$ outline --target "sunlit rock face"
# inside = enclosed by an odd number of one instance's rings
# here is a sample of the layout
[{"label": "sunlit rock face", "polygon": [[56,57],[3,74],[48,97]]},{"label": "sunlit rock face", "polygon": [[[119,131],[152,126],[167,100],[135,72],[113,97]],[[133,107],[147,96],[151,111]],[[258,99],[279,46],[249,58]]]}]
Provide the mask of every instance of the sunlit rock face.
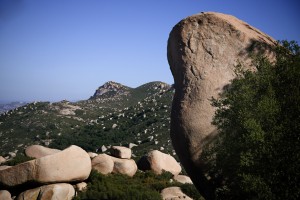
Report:
[{"label": "sunlit rock face", "polygon": [[207,12],[191,16],[179,22],[173,29],[170,34],[168,42],[168,60],[175,83],[175,93],[173,101],[171,119],[171,128],[170,132],[173,145],[179,157],[182,164],[198,189],[206,199],[213,199],[213,187],[210,183],[205,175],[204,167],[205,163],[201,158],[201,153],[203,149],[214,137],[217,133],[216,127],[211,124],[215,110],[211,105],[211,97],[217,98],[224,90],[235,76],[234,68],[239,62],[246,68],[255,69],[252,63],[251,55],[256,54],[262,54],[274,59],[271,47],[277,43],[272,38],[259,30],[240,20],[232,16],[224,14],[211,12]]}]

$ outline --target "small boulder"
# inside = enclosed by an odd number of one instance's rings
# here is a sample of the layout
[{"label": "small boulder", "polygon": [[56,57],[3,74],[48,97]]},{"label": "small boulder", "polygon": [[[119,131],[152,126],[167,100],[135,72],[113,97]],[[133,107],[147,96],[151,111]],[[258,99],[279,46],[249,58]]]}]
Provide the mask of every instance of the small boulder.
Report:
[{"label": "small boulder", "polygon": [[119,158],[126,159],[130,159],[131,157],[131,149],[126,147],[118,146],[112,146],[112,148],[110,150],[112,156]]},{"label": "small boulder", "polygon": [[27,183],[28,182],[33,182],[41,184],[46,184],[58,182],[63,182],[82,181],[88,178],[91,170],[91,161],[89,156],[86,151],[77,146],[73,145],[68,148],[60,152],[37,159],[22,163],[4,170],[0,170],[0,184],[7,187],[12,187]]},{"label": "small boulder", "polygon": [[0,164],[4,163],[5,161],[6,163],[6,159],[4,157],[0,156]]},{"label": "small boulder", "polygon": [[40,158],[45,156],[54,154],[59,152],[62,150],[48,148],[40,145],[32,145],[28,147],[25,150],[25,155],[32,158]]},{"label": "small boulder", "polygon": [[177,175],[173,177],[174,180],[180,183],[185,184],[193,184],[192,180],[190,179],[191,178],[185,175]]},{"label": "small boulder", "polygon": [[133,147],[139,146],[133,143],[129,143],[129,145],[128,145],[131,150]]},{"label": "small boulder", "polygon": [[12,200],[10,192],[6,190],[0,190],[0,200]]},{"label": "small boulder", "polygon": [[13,167],[11,166],[3,165],[1,166],[0,167],[0,171],[3,170]]},{"label": "small boulder", "polygon": [[113,172],[113,173],[117,173],[124,174],[130,176],[134,176],[137,170],[137,166],[134,160],[130,159],[123,159],[112,157],[111,157],[114,163]]},{"label": "small boulder", "polygon": [[114,167],[114,160],[113,162],[112,157],[106,154],[99,154],[99,155],[92,159],[92,168],[102,174],[108,174],[112,172]]},{"label": "small boulder", "polygon": [[84,191],[87,187],[87,183],[86,182],[82,182],[77,184],[76,183],[75,189],[76,187],[76,191]]},{"label": "small boulder", "polygon": [[89,155],[91,159],[99,155],[93,152],[88,152],[88,156]]},{"label": "small boulder", "polygon": [[161,152],[157,150],[152,150],[154,151],[150,151],[147,155],[142,157],[138,162],[138,165],[139,169],[144,170],[151,170],[155,172],[156,174],[160,174],[164,171],[167,171],[173,174],[174,175],[178,175],[181,171],[181,167],[177,161],[176,162],[175,158],[167,154]]},{"label": "small boulder", "polygon": [[192,198],[191,198],[185,194],[181,191],[180,187],[168,187],[170,188],[166,188],[161,191],[161,195],[163,200],[179,200],[183,199],[188,200],[192,200]]},{"label": "small boulder", "polygon": [[75,195],[75,190],[73,186],[69,184],[65,183],[60,183],[58,184],[46,185],[44,186],[29,190],[26,191],[22,193],[18,196],[17,200],[24,200],[28,199],[33,200],[48,200],[52,199],[62,200],[72,200],[72,199]]}]

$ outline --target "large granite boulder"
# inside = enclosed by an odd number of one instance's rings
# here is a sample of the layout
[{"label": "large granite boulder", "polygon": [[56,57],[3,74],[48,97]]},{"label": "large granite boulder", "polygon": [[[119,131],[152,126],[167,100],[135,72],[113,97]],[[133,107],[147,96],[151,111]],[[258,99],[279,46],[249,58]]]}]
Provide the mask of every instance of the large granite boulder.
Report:
[{"label": "large granite boulder", "polygon": [[191,178],[185,175],[177,175],[173,177],[174,180],[180,183],[185,184],[193,184],[192,180],[190,179]]},{"label": "large granite boulder", "polygon": [[65,183],[58,183],[60,184],[55,184],[47,185],[26,191],[22,193],[18,196],[17,200],[72,200],[75,195],[75,190],[73,186],[69,184]]},{"label": "large granite boulder", "polygon": [[123,159],[112,157],[111,157],[114,163],[113,172],[114,173],[118,173],[130,176],[134,176],[138,168],[136,162],[134,160],[130,159]]},{"label": "large granite boulder", "polygon": [[112,146],[110,150],[111,155],[118,158],[126,159],[130,159],[131,157],[132,152],[130,148],[125,147],[121,146]]},{"label": "large granite boulder", "polygon": [[40,158],[45,156],[54,154],[59,152],[62,150],[48,148],[40,145],[32,145],[28,147],[25,150],[25,155],[32,158]]},{"label": "large granite boulder", "polygon": [[102,174],[108,174],[112,173],[114,166],[114,160],[113,162],[112,157],[106,154],[99,154],[99,155],[92,159],[92,169],[93,169],[97,171]]},{"label": "large granite boulder", "polygon": [[146,155],[141,158],[138,162],[138,168],[141,170],[151,170],[155,173],[157,174],[161,174],[164,170],[165,171],[172,173],[174,175],[178,175],[181,171],[181,167],[177,161],[176,162],[175,158],[170,155],[163,153],[157,150],[152,150],[154,151],[151,151]]},{"label": "large granite boulder", "polygon": [[253,65],[251,55],[256,54],[265,55],[274,60],[272,48],[276,43],[272,38],[259,30],[240,20],[232,16],[224,14],[211,12],[207,12],[191,16],[179,22],[172,30],[169,36],[168,45],[168,60],[174,79],[175,94],[173,100],[171,119],[171,127],[170,134],[174,148],[182,164],[198,189],[206,199],[214,199],[212,186],[204,175],[205,172],[203,167],[205,164],[201,156],[202,149],[211,142],[217,133],[216,127],[211,124],[215,110],[211,105],[210,99],[213,97],[217,98],[224,90],[229,85],[231,80],[235,77],[234,68],[239,62],[246,68],[255,70]]},{"label": "large granite boulder", "polygon": [[0,171],[0,185],[3,185],[5,187],[12,187],[24,184],[28,182],[33,183],[46,184],[59,182],[63,182],[82,181],[88,178],[91,170],[91,161],[89,156],[86,151],[77,146],[74,145],[60,152],[23,163]]}]

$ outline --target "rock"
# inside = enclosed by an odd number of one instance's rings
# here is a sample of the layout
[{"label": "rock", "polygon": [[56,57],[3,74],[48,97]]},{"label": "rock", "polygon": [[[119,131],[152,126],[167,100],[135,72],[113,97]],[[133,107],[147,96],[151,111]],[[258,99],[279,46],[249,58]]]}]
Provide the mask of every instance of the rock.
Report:
[{"label": "rock", "polygon": [[126,147],[118,146],[112,146],[111,150],[110,148],[111,155],[118,158],[129,159],[131,158],[131,149]]},{"label": "rock", "polygon": [[180,183],[185,184],[193,184],[192,179],[191,181],[190,177],[183,175],[177,175],[173,177],[174,180]]},{"label": "rock", "polygon": [[257,53],[268,57],[274,60],[274,55],[271,48],[276,42],[269,36],[244,22],[232,16],[219,13],[208,12],[191,16],[179,22],[172,30],[169,36],[168,43],[168,60],[174,79],[175,92],[172,105],[170,134],[174,148],[182,164],[200,192],[207,199],[214,199],[212,187],[204,175],[204,163],[201,154],[204,147],[210,143],[217,133],[217,129],[211,123],[215,110],[211,105],[210,99],[213,97],[217,98],[228,86],[233,78],[235,78],[234,67],[240,62],[245,68],[255,70],[252,64],[251,55]]},{"label": "rock", "polygon": [[107,147],[103,145],[102,144],[101,151],[102,153],[106,151],[107,151]]},{"label": "rock", "polygon": [[96,157],[97,156],[99,155],[97,154],[92,152],[88,152],[88,156],[89,155],[91,159]]},{"label": "rock", "polygon": [[92,159],[92,168],[102,174],[107,174],[112,173],[114,166],[114,162],[111,157],[105,154],[99,154],[99,155]]},{"label": "rock", "polygon": [[12,200],[10,192],[6,190],[0,190],[0,200]]},{"label": "rock", "polygon": [[0,171],[3,170],[13,167],[11,166],[2,165],[1,167],[0,165]]},{"label": "rock", "polygon": [[111,157],[114,162],[113,173],[118,173],[130,176],[134,176],[137,170],[138,169],[136,164],[134,160],[130,159],[123,159],[112,157]]},{"label": "rock", "polygon": [[128,147],[131,149],[134,147],[139,146],[133,143],[129,143]]},{"label": "rock", "polygon": [[191,198],[185,194],[181,191],[180,187],[168,187],[170,188],[166,188],[161,191],[161,195],[163,200],[179,200],[183,199],[188,200],[192,200],[192,198]]},{"label": "rock", "polygon": [[43,184],[46,184],[58,182],[63,182],[82,181],[88,178],[91,170],[91,161],[89,156],[84,150],[77,146],[74,145],[60,152],[23,163],[4,170],[0,170],[0,184],[7,187],[12,187],[27,183],[28,182]]},{"label": "rock", "polygon": [[0,156],[0,164],[4,163],[5,161],[6,163],[6,159],[4,157]]},{"label": "rock", "polygon": [[167,154],[161,152],[157,150],[152,150],[154,151],[150,151],[147,155],[142,157],[138,162],[138,168],[142,170],[151,170],[155,172],[156,174],[160,174],[164,171],[167,171],[173,174],[174,175],[178,175],[181,171],[181,167],[175,159],[175,158]]},{"label": "rock", "polygon": [[84,191],[87,187],[87,183],[83,182],[76,184],[75,189],[76,187],[76,191]]},{"label": "rock", "polygon": [[65,183],[59,183],[57,184],[47,185],[40,187],[34,189],[28,190],[22,193],[18,196],[17,200],[43,200],[71,200],[75,195],[75,191],[72,185]]},{"label": "rock", "polygon": [[28,147],[25,150],[25,155],[29,157],[36,158],[40,158],[45,156],[54,154],[61,151],[62,150],[48,148],[40,145],[32,145]]}]

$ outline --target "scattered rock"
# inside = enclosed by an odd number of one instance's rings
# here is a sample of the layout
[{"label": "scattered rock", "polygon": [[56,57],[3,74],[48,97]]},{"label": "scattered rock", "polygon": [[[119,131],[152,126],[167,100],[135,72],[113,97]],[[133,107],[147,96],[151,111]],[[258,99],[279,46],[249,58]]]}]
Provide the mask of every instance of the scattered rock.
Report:
[{"label": "scattered rock", "polygon": [[61,151],[62,150],[54,149],[53,149],[39,145],[32,145],[28,147],[25,150],[25,155],[32,158],[39,158],[50,155],[54,154]]},{"label": "scattered rock", "polygon": [[173,174],[174,175],[178,175],[181,171],[181,167],[177,161],[176,162],[175,158],[167,154],[161,152],[157,150],[152,150],[154,151],[150,151],[147,155],[142,157],[138,162],[138,165],[139,169],[144,170],[151,170],[155,172],[156,174],[160,174],[164,171],[167,171]]},{"label": "scattered rock", "polygon": [[34,189],[28,190],[22,193],[18,196],[17,200],[43,200],[72,200],[72,199],[75,195],[75,191],[73,186],[69,184],[65,183],[59,183],[57,184],[47,185],[40,187]]},{"label": "scattered rock", "polygon": [[88,178],[91,170],[91,161],[89,156],[84,150],[77,146],[73,145],[68,148],[60,152],[23,163],[4,170],[0,170],[0,183],[4,186],[11,187],[20,185],[29,182],[34,182],[44,184],[52,183],[57,182],[63,182],[82,181]]},{"label": "scattered rock", "polygon": [[107,152],[107,147],[103,145],[102,144],[101,151],[103,154],[106,150]]},{"label": "scattered rock", "polygon": [[171,128],[170,133],[173,145],[180,160],[189,175],[204,198],[209,199],[214,199],[214,192],[212,187],[204,174],[204,163],[201,154],[204,147],[210,143],[217,133],[216,127],[211,124],[215,109],[211,104],[210,98],[214,97],[217,98],[226,88],[235,77],[234,68],[240,62],[245,68],[255,70],[251,57],[254,53],[260,54],[275,59],[270,47],[277,43],[271,37],[242,21],[232,16],[219,13],[208,12],[191,16],[181,21],[174,27],[169,36],[168,45],[168,60],[174,79],[175,94],[173,100],[171,118]]},{"label": "scattered rock", "polygon": [[114,162],[111,157],[111,156],[104,154],[99,154],[99,155],[92,159],[92,168],[102,174],[107,174],[112,173],[114,166]]},{"label": "scattered rock", "polygon": [[185,184],[193,184],[192,179],[191,181],[190,177],[183,175],[177,175],[173,177],[174,180],[180,183]]},{"label": "scattered rock", "polygon": [[112,146],[112,148],[110,150],[112,156],[119,158],[126,159],[130,159],[131,157],[131,149],[126,147],[118,146]]},{"label": "scattered rock", "polygon": [[188,200],[192,200],[192,198],[191,198],[185,194],[181,191],[180,187],[168,187],[170,188],[166,188],[161,191],[161,195],[163,200],[179,200],[183,199]]},{"label": "scattered rock", "polygon": [[12,200],[10,192],[6,190],[0,190],[0,200]]},{"label": "scattered rock", "polygon": [[86,182],[83,182],[76,184],[75,188],[76,186],[76,191],[84,191],[87,187],[87,183]]},{"label": "scattered rock", "polygon": [[114,163],[113,172],[113,173],[117,173],[124,174],[130,176],[134,176],[137,170],[137,166],[134,160],[130,159],[123,159],[112,157],[111,157]]},{"label": "scattered rock", "polygon": [[129,145],[128,145],[131,150],[133,147],[139,146],[133,143],[129,143]]}]

